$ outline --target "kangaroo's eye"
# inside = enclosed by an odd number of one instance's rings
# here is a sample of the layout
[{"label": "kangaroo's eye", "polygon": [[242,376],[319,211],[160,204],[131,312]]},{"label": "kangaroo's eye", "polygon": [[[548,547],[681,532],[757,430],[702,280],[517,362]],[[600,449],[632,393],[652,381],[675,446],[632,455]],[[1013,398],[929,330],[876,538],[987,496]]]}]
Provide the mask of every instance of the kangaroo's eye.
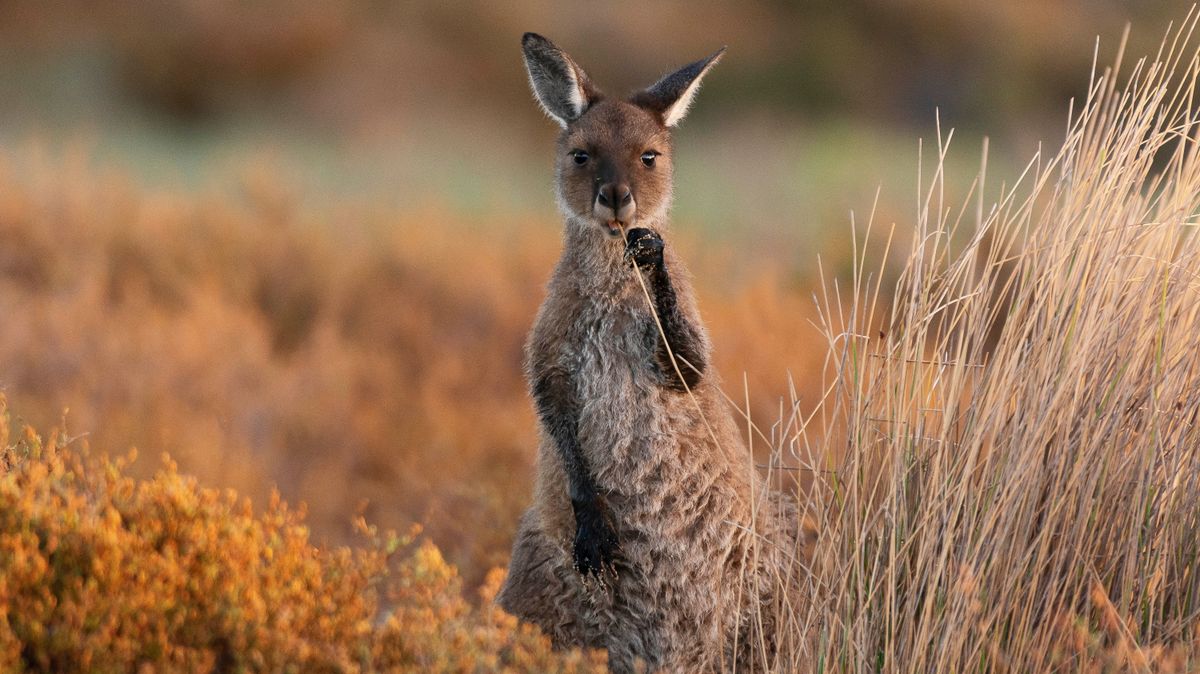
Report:
[{"label": "kangaroo's eye", "polygon": [[589,157],[588,153],[582,150],[576,150],[571,153],[575,164],[579,165],[583,165],[587,163]]},{"label": "kangaroo's eye", "polygon": [[641,160],[644,165],[648,168],[652,168],[655,164],[655,160],[659,153],[654,151],[646,151],[641,156]]}]

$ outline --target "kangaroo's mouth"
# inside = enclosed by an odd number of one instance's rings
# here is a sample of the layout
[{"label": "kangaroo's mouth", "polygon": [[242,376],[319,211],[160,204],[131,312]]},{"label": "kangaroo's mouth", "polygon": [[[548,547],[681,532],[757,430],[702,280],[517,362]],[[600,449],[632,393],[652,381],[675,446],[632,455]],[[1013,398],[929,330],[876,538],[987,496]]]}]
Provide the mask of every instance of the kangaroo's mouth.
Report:
[{"label": "kangaroo's mouth", "polygon": [[610,220],[604,223],[604,226],[609,236],[614,238],[622,236],[622,230],[626,227],[626,223],[613,219],[615,220]]}]

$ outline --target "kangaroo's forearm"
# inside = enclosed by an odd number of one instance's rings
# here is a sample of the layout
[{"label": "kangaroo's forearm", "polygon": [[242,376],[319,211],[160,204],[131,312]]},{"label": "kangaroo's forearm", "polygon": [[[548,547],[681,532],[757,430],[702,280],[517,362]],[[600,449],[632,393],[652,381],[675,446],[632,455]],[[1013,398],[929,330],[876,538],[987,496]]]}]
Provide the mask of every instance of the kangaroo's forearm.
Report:
[{"label": "kangaroo's forearm", "polygon": [[575,393],[566,373],[556,368],[548,368],[534,373],[532,391],[535,405],[539,418],[557,447],[567,477],[568,491],[577,519],[599,508],[597,489],[582,453],[578,435],[580,407]]},{"label": "kangaroo's forearm", "polygon": [[[658,265],[649,276],[654,290],[655,306],[666,340],[665,344],[660,338],[656,352],[659,368],[671,388],[681,391],[694,388],[700,381],[707,367],[702,339],[696,327],[679,306],[676,293],[665,265]],[[673,354],[676,362],[671,362]]]}]

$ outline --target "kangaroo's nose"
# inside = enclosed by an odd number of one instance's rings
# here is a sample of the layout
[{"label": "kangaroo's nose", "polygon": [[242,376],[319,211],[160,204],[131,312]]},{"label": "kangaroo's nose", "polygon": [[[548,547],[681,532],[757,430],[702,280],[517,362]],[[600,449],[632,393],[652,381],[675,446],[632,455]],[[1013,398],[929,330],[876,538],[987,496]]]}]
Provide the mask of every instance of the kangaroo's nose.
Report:
[{"label": "kangaroo's nose", "polygon": [[599,191],[598,200],[601,205],[611,209],[618,210],[632,203],[633,197],[632,192],[628,185],[620,184],[615,185],[610,183],[602,186]]},{"label": "kangaroo's nose", "polygon": [[598,206],[611,213],[610,217],[627,223],[634,210],[634,201],[632,191],[628,185],[623,183],[618,184],[608,183],[600,187],[597,197]]}]

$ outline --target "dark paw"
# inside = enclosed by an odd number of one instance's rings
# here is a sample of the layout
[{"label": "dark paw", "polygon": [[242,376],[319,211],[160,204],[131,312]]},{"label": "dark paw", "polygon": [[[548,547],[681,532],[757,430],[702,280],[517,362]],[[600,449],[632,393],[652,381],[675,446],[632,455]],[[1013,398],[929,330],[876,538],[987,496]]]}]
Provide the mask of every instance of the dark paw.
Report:
[{"label": "dark paw", "polygon": [[616,557],[618,546],[618,538],[612,525],[602,513],[596,512],[586,514],[580,513],[577,520],[577,529],[573,550],[575,566],[580,573],[586,575],[598,575],[605,570],[611,568]]},{"label": "dark paw", "polygon": [[660,236],[652,230],[644,228],[635,228],[630,230],[627,235],[626,258],[632,260],[638,267],[659,266],[663,263],[664,242]]}]

